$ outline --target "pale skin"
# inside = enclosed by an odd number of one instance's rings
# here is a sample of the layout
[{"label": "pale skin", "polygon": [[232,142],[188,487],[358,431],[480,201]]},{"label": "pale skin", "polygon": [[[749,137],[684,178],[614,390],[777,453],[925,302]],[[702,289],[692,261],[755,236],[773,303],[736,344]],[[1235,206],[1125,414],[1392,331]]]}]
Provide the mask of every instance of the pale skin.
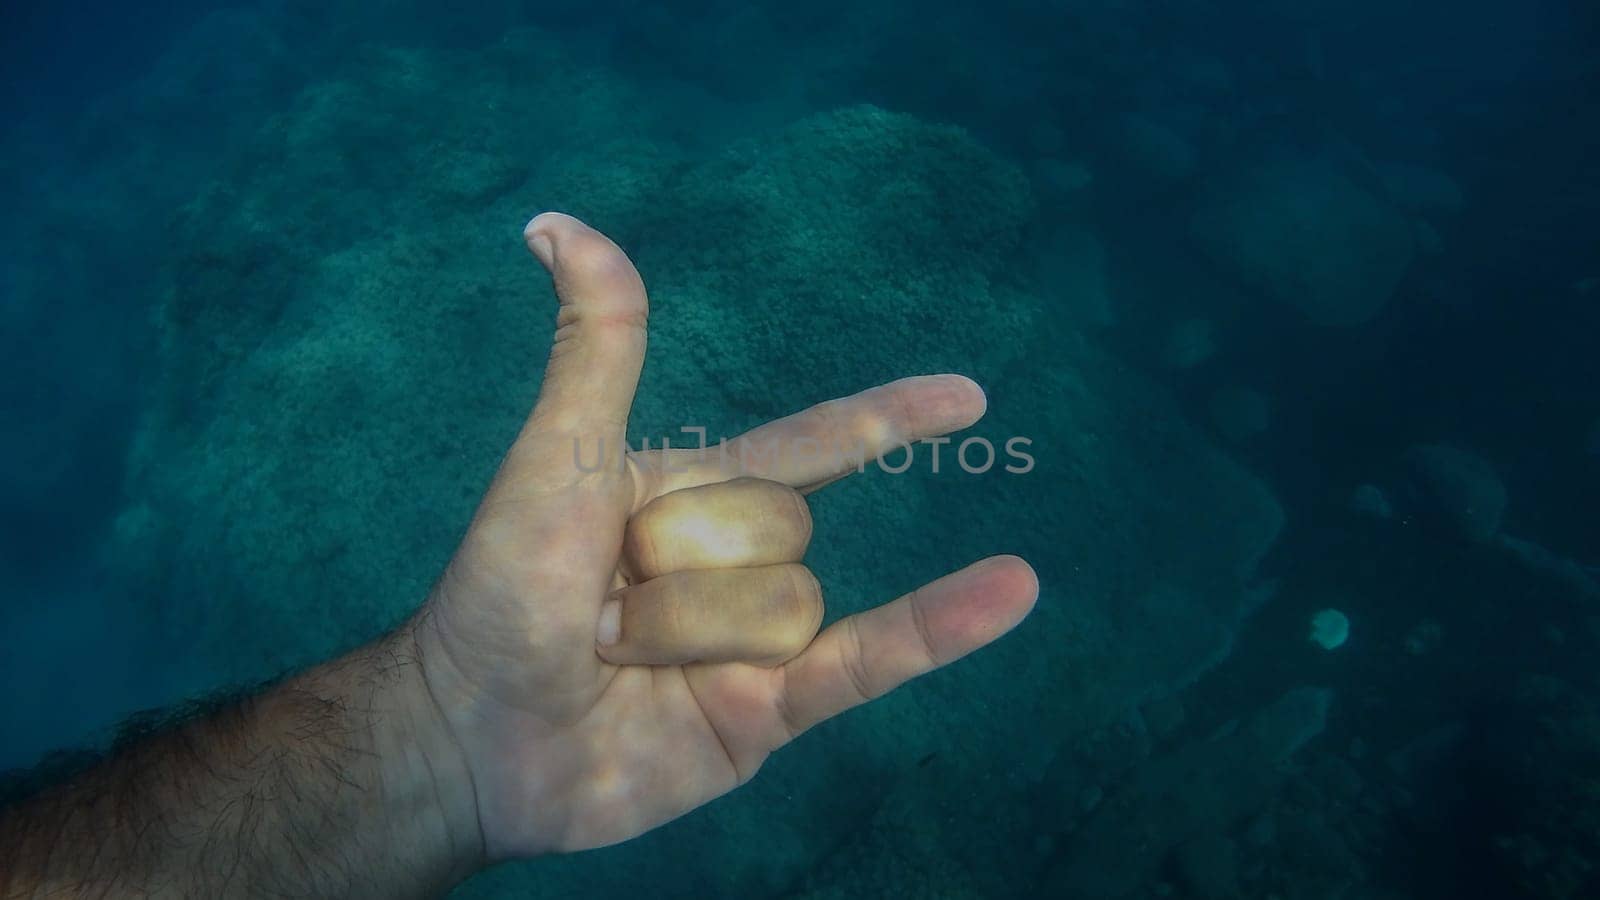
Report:
[{"label": "pale skin", "polygon": [[[615,845],[678,817],[752,779],[768,756],[816,724],[990,643],[1022,620],[1038,597],[1034,572],[1017,557],[991,557],[824,629],[821,587],[800,562],[813,533],[805,495],[857,470],[853,460],[817,447],[878,452],[970,426],[985,412],[983,392],[955,374],[908,378],[779,419],[732,442],[729,452],[620,453],[644,358],[648,302],[641,278],[621,249],[572,217],[546,212],[525,228],[527,246],[552,274],[560,304],[555,337],[539,399],[484,498],[453,560],[416,616],[400,631],[241,705],[152,738],[65,785],[0,814],[0,846],[13,857],[0,879],[0,896],[159,893],[428,896],[493,861]],[[601,447],[615,465],[594,466]]]}]

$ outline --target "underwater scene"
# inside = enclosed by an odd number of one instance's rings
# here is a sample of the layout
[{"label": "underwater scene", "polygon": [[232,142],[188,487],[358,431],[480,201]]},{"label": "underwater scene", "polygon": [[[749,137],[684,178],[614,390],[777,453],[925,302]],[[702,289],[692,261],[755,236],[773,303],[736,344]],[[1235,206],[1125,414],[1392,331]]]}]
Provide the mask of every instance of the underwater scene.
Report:
[{"label": "underwater scene", "polygon": [[[1600,898],[1600,6],[1573,0],[989,0],[983,3],[526,0],[109,5],[10,0],[0,10],[0,378],[7,440],[0,447],[0,802],[0,896],[451,896],[466,898],[1276,898]],[[303,782],[217,774],[230,714],[244,730],[295,675],[417,626],[434,610],[452,686],[422,678],[449,739],[383,741],[389,706],[350,726],[358,699],[328,701],[365,758],[408,756],[443,781],[436,747],[460,748],[468,800],[469,863],[428,876],[370,875],[344,836],[397,871],[429,848],[368,830],[368,802],[398,789],[354,762],[307,795],[356,793],[290,854],[260,832],[306,825],[271,806]],[[634,451],[709,446],[830,399],[941,372],[783,423],[849,432],[860,458],[744,462],[735,481],[618,469],[634,485],[617,516],[525,473],[532,437],[615,427]],[[688,684],[710,731],[622,727],[560,743],[551,734],[604,717],[541,678],[563,653],[610,679],[618,664],[664,704]],[[99,872],[78,837],[188,819],[191,793],[223,821],[237,805],[211,775],[269,811],[175,856],[170,881]],[[677,546],[780,579],[745,628],[669,561]],[[604,559],[577,643],[555,644],[568,606],[506,588],[511,571],[565,586],[593,552]],[[706,481],[800,508],[800,520],[763,512],[671,517]],[[154,872],[183,827],[125,845]],[[529,507],[564,511],[507,537],[492,516]],[[708,788],[672,767],[705,751],[722,767]],[[216,884],[184,873],[223,857],[250,861]],[[613,483],[574,446],[572,487]],[[165,775],[174,733],[200,763]],[[557,712],[495,713],[525,691]],[[297,719],[282,754],[323,739]],[[750,713],[776,671],[788,698]],[[509,568],[475,569],[502,538]],[[321,846],[338,846],[339,877],[322,875]],[[485,771],[497,765],[522,747],[532,769]],[[746,736],[769,711],[781,737]],[[431,816],[389,804],[384,821]]]}]

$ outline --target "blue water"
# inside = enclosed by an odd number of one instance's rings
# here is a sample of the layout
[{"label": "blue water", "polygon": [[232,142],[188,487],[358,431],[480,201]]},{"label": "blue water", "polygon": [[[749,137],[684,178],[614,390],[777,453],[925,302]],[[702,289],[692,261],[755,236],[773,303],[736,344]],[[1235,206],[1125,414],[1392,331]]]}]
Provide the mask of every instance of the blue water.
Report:
[{"label": "blue water", "polygon": [[[815,495],[811,565],[836,617],[993,552],[1025,555],[1044,584],[1036,614],[994,648],[805,736],[738,793],[623,848],[498,868],[460,887],[462,896],[861,897],[1579,897],[1599,894],[1600,550],[1600,10],[1577,2],[1329,2],[631,3],[558,1],[445,12],[423,3],[111,6],[10,3],[0,13],[0,382],[8,440],[1,445],[0,766],[25,776],[55,751],[100,747],[128,715],[279,676],[377,636],[412,611],[444,564],[538,386],[551,299],[518,229],[542,208],[579,214],[625,247],[652,288],[652,343],[631,428],[636,442],[697,422],[723,434],[903,375],[958,370],[985,385],[991,411],[976,435],[1032,440],[1034,472],[865,474]],[[1350,631],[1332,650],[1307,640],[1312,615],[1339,610]]]}]

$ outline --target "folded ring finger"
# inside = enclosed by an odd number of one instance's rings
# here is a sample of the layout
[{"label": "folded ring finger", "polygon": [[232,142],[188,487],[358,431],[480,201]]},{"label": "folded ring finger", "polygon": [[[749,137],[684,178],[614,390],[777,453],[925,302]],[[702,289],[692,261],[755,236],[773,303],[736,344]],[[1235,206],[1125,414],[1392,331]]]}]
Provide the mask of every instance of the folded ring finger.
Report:
[{"label": "folded ring finger", "polygon": [[603,605],[596,633],[599,655],[613,664],[673,665],[697,662],[741,661],[773,666],[801,653],[816,635],[824,615],[820,586],[805,566],[792,563],[749,568],[675,572],[614,591]]}]

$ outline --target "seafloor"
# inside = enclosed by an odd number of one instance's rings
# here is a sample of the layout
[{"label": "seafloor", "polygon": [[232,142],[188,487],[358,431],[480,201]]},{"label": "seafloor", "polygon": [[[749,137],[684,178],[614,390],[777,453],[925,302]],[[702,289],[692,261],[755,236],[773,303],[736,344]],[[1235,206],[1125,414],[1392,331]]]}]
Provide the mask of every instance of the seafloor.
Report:
[{"label": "seafloor", "polygon": [[[737,794],[624,848],[496,868],[460,888],[464,897],[1366,897],[1579,896],[1595,883],[1600,742],[1594,533],[1567,506],[1600,498],[1600,405],[1552,387],[1593,374],[1567,333],[1600,325],[1562,243],[1513,300],[1476,210],[1507,203],[1492,165],[1460,150],[1474,132],[1401,72],[1347,63],[1336,4],[1254,4],[1259,38],[1208,34],[1203,4],[996,5],[910,14],[896,4],[749,6],[492,5],[475,17],[289,4],[205,15],[133,77],[66,114],[15,118],[0,143],[4,310],[17,428],[6,452],[6,499],[20,527],[11,547],[1,765],[30,766],[48,749],[96,742],[127,712],[269,678],[375,636],[413,610],[444,563],[538,386],[553,301],[518,232],[542,208],[578,214],[626,247],[652,290],[652,341],[632,425],[635,443],[701,424],[714,436],[906,374],[959,370],[985,385],[991,410],[977,434],[1030,438],[1034,472],[867,474],[817,494],[812,565],[836,617],[992,552],[1028,557],[1045,587],[1036,615],[994,648],[804,737]],[[1563,324],[1506,329],[1498,305],[1532,298]],[[1330,650],[1306,640],[1313,613],[1343,612],[1349,640]],[[1569,361],[1531,372],[1516,355]],[[1551,395],[1537,416],[1515,398]]]}]

